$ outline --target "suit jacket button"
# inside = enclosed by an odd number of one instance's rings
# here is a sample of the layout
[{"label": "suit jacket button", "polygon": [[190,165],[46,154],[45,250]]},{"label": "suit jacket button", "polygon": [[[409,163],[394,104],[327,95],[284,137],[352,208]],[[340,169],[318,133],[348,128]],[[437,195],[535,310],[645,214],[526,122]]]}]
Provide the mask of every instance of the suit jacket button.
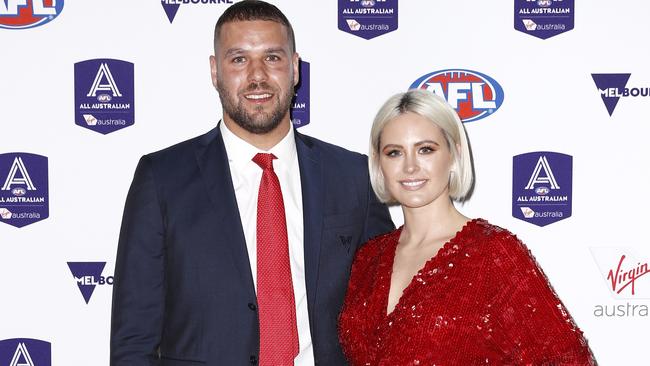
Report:
[{"label": "suit jacket button", "polygon": [[257,308],[257,306],[253,303],[248,303],[248,306],[250,310],[255,311]]},{"label": "suit jacket button", "polygon": [[256,365],[258,361],[256,356],[255,355],[251,355],[250,358],[250,363],[255,365],[255,363]]}]

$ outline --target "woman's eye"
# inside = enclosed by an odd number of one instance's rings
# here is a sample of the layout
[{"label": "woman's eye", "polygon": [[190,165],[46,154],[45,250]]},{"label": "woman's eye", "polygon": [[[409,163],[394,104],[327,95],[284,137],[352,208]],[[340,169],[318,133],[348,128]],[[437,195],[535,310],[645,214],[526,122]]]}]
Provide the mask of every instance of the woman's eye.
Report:
[{"label": "woman's eye", "polygon": [[394,149],[395,150],[389,150],[385,152],[386,156],[390,157],[394,157],[402,155],[400,154],[402,153],[398,150]]},{"label": "woman's eye", "polygon": [[425,154],[431,153],[435,151],[434,149],[428,146],[423,146],[425,147],[421,147],[419,150],[420,153]]}]

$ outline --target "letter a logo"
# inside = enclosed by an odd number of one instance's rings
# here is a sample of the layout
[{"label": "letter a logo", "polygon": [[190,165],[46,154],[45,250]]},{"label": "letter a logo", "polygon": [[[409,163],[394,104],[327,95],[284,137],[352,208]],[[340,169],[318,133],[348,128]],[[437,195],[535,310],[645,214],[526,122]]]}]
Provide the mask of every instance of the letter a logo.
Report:
[{"label": "letter a logo", "polygon": [[[530,178],[525,188],[526,190],[534,189],[535,184],[549,184],[551,189],[558,189],[560,188],[554,176],[547,159],[546,156],[541,156],[538,160],[533,173]],[[542,177],[542,170],[544,171],[544,175]]]},{"label": "letter a logo", "polygon": [[25,344],[21,342],[18,346],[10,363],[9,366],[35,366]]},{"label": "letter a logo", "polygon": [[115,59],[93,59],[78,62],[74,64],[74,104],[75,124],[102,134],[107,134],[134,124],[135,105],[134,94],[134,64],[129,62]]},{"label": "letter a logo", "polygon": [[37,339],[23,338],[14,338],[10,339],[0,340],[0,366],[51,366],[51,343]]},{"label": "letter a logo", "polygon": [[[541,227],[571,217],[572,211],[572,185],[573,157],[569,155],[550,151],[536,151],[513,156],[512,207],[512,216],[519,219]],[[562,183],[560,188],[558,181]]]},{"label": "letter a logo", "polygon": [[[4,184],[2,187],[2,190],[10,190],[12,185],[26,185],[28,190],[36,190],[36,189],[33,183],[25,166],[21,157],[16,157],[13,162],[11,166],[10,171]],[[20,178],[16,176],[19,171],[21,176]]]},{"label": "letter a logo", "polygon": [[[114,97],[121,97],[122,95],[119,90],[110,70],[106,63],[101,63],[95,78],[91,87],[89,91],[86,96],[89,97],[95,97],[98,90],[105,91],[111,91]],[[101,84],[105,78],[107,83]]]}]

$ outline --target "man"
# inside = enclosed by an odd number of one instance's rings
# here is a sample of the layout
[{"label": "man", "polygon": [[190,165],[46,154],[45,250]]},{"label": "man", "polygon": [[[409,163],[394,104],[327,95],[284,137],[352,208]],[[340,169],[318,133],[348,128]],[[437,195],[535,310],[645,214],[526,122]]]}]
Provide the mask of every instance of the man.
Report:
[{"label": "man", "polygon": [[228,7],[215,26],[215,55],[210,57],[212,80],[220,95],[224,120],[209,133],[141,158],[125,206],[116,264],[112,315],[111,366],[167,365],[314,365],[342,365],[346,363],[337,340],[337,319],[346,289],[351,262],[357,247],[371,237],[393,229],[386,207],[378,202],[369,184],[366,157],[297,133],[291,125],[289,110],[294,88],[298,81],[298,58],[291,24],[276,7],[260,1],[246,0]]}]

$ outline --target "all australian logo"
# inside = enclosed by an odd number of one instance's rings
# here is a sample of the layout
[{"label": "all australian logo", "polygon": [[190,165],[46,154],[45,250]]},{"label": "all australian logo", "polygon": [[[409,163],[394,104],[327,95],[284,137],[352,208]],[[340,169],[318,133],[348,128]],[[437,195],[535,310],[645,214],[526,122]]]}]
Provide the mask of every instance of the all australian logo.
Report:
[{"label": "all australian logo", "polygon": [[514,19],[514,25],[515,29],[522,32],[542,39],[546,39],[568,31],[574,29],[574,0],[515,0]]},{"label": "all australian logo", "polygon": [[650,87],[646,86],[645,87],[637,86],[628,87],[627,84],[631,76],[631,73],[591,73],[592,77],[595,83],[601,98],[610,116],[612,115],[618,103],[621,98],[628,99],[630,98],[635,99],[642,98],[650,96]]},{"label": "all australian logo", "polygon": [[80,126],[103,134],[107,134],[134,124],[134,64],[129,62],[113,59],[94,59],[79,62],[74,65],[75,85],[75,123]]},{"label": "all australian logo", "polygon": [[572,156],[555,152],[541,151],[522,154],[513,157],[513,192],[512,213],[513,217],[523,220],[538,226],[544,226],[562,220],[571,216],[572,208],[572,167],[573,161]]},{"label": "all australian logo", "polygon": [[0,154],[0,222],[17,227],[22,227],[47,218],[49,214],[48,185],[48,161],[47,157],[35,154],[20,152]]},{"label": "all australian logo", "polygon": [[64,0],[2,0],[0,3],[0,28],[9,29],[24,29],[36,27],[46,24],[55,19],[60,14],[63,9],[64,4]]},{"label": "all australian logo", "polygon": [[25,338],[8,339],[0,340],[0,365],[5,366],[51,366],[51,343],[37,339]]},{"label": "all australian logo", "polygon": [[496,80],[489,76],[480,72],[462,69],[447,69],[428,73],[418,78],[410,85],[409,89],[422,89],[430,91],[445,99],[456,111],[463,122],[472,122],[490,116],[499,109],[504,99],[504,93],[502,88]]},{"label": "all australian logo", "polygon": [[398,0],[338,0],[338,28],[342,31],[366,39],[371,39],[393,31],[398,28]]},{"label": "all australian logo", "polygon": [[293,125],[297,128],[309,124],[310,114],[310,64],[307,62],[301,59],[299,69],[300,76],[299,83],[296,88],[293,100],[291,106],[291,118]]},{"label": "all australian logo", "polygon": [[590,251],[601,274],[602,282],[610,295],[611,301],[595,304],[594,311],[594,317],[623,317],[648,316],[648,303],[638,301],[650,299],[650,269],[647,256],[639,255],[637,249],[630,247],[591,247]]},{"label": "all australian logo", "polygon": [[175,17],[181,5],[200,5],[223,4],[232,4],[235,2],[232,0],[161,0],[161,4],[170,23],[173,23]]},{"label": "all australian logo", "polygon": [[68,266],[75,280],[85,302],[88,304],[97,286],[112,286],[113,282],[113,276],[104,276],[103,272],[106,262],[67,262]]}]

